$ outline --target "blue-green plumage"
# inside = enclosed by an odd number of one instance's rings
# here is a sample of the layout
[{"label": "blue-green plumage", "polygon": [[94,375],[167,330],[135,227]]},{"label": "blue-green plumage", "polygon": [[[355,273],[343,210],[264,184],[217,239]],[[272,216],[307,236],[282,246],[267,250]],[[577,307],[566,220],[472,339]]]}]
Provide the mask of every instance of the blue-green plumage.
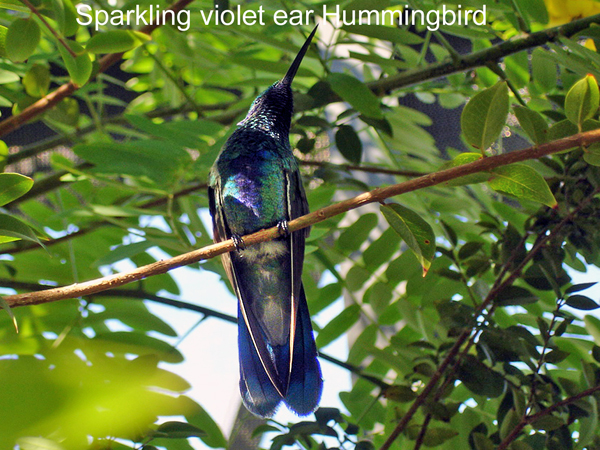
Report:
[{"label": "blue-green plumage", "polygon": [[[281,401],[298,414],[305,415],[317,408],[322,389],[322,379],[307,306],[301,279],[305,241],[308,231],[300,230],[271,241],[235,251],[223,256],[224,265],[239,301],[238,324],[239,328],[240,388],[245,405],[252,413],[265,417],[272,415]],[[291,83],[315,32],[316,27],[306,41],[284,78],[273,85],[256,99],[247,115],[227,141],[212,168],[209,181],[209,197],[216,242],[238,237],[277,225],[285,232],[288,221],[308,213],[308,207],[297,165],[289,143],[289,132],[293,108]]]}]

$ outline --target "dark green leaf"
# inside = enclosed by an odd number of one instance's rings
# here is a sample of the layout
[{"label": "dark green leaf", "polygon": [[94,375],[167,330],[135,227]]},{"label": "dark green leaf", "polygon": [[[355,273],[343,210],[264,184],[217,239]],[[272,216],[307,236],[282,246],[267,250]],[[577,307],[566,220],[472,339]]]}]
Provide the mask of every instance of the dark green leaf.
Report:
[{"label": "dark green leaf", "polygon": [[0,214],[0,236],[6,236],[12,238],[21,239],[33,242],[42,245],[42,244],[31,228],[20,220],[14,217],[4,214]]},{"label": "dark green leaf", "polygon": [[401,28],[379,25],[359,24],[361,25],[345,25],[341,29],[349,33],[358,34],[398,44],[411,45],[421,44],[423,42],[423,38],[405,29]]},{"label": "dark green leaf", "polygon": [[411,402],[417,397],[417,393],[407,386],[395,385],[386,389],[383,394],[385,398],[393,401],[402,403],[405,402]]},{"label": "dark green leaf", "polygon": [[461,382],[472,392],[478,395],[482,395],[491,398],[497,398],[504,392],[505,384],[504,378],[497,372],[488,367],[470,354],[461,364],[457,374]]},{"label": "dark green leaf", "polygon": [[557,69],[556,64],[552,58],[548,56],[548,51],[539,47],[533,50],[531,63],[532,65],[532,72],[533,80],[544,92],[548,92],[556,88],[557,84]]},{"label": "dark green leaf", "polygon": [[378,218],[376,214],[372,213],[368,213],[361,216],[351,225],[345,229],[343,231],[338,238],[337,245],[342,249],[350,252],[358,250],[367,239],[372,230],[377,226]]},{"label": "dark green leaf", "polygon": [[340,125],[335,135],[336,146],[342,155],[350,162],[354,164],[360,164],[362,157],[362,144],[360,139],[352,126],[346,125]]},{"label": "dark green leaf", "polygon": [[576,284],[571,286],[565,290],[565,294],[569,294],[580,291],[585,290],[597,284],[597,282],[587,282],[589,283],[584,283]]},{"label": "dark green leaf", "polygon": [[496,298],[496,303],[500,306],[522,305],[534,303],[538,301],[538,297],[534,295],[528,290],[524,288],[517,286],[509,286],[499,292]]},{"label": "dark green leaf", "polygon": [[566,299],[566,304],[571,307],[580,310],[593,310],[599,308],[600,306],[598,303],[588,297],[581,295],[572,295]]},{"label": "dark green leaf", "polygon": [[185,422],[168,421],[163,423],[159,425],[156,431],[160,433],[161,437],[176,439],[180,439],[192,437],[201,437],[207,435],[204,431],[195,426]]}]

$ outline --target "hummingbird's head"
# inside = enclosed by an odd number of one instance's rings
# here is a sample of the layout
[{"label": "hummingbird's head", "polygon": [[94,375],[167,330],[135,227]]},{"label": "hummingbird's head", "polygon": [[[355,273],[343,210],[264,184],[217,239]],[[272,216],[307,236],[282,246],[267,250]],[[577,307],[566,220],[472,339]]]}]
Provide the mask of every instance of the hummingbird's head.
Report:
[{"label": "hummingbird's head", "polygon": [[307,39],[294,60],[283,79],[275,83],[271,86],[255,99],[245,119],[238,123],[238,126],[243,126],[261,129],[270,133],[276,137],[288,137],[293,111],[293,97],[291,85],[305,54],[318,27],[315,27]]}]

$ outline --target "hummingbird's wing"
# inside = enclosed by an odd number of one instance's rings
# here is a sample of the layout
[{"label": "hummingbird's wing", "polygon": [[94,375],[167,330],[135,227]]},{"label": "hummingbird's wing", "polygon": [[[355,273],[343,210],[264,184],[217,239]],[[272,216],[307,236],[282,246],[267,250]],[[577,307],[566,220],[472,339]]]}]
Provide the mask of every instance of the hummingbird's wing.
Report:
[{"label": "hummingbird's wing", "polygon": [[[290,319],[290,350],[291,356],[287,391],[284,399],[288,407],[300,415],[310,414],[318,405],[322,390],[322,380],[320,367],[317,358],[317,351],[314,340],[310,316],[301,279],[305,247],[305,241],[311,229],[306,228],[290,234],[288,238],[290,247],[292,295],[292,313]],[[285,172],[286,186],[286,199],[289,221],[309,213],[309,209],[301,179],[298,170]]]},{"label": "hummingbird's wing", "polygon": [[[243,275],[248,269],[230,253],[221,254],[222,262],[232,286],[239,301],[238,310],[238,341],[240,372],[240,389],[244,403],[248,410],[261,417],[271,417],[284,396],[285,388],[280,380],[272,355],[272,346],[268,343],[260,323],[251,307],[253,296],[248,291]],[[217,183],[209,189],[209,207],[213,222],[214,241],[219,242],[230,238],[232,234],[224,214],[223,201],[220,185]]]}]

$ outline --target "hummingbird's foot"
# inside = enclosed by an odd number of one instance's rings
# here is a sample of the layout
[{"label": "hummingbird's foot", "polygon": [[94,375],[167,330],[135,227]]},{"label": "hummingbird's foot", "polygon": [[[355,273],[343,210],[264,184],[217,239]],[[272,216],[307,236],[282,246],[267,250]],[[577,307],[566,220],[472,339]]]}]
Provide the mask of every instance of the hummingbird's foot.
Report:
[{"label": "hummingbird's foot", "polygon": [[241,236],[236,234],[232,234],[231,238],[233,241],[235,247],[238,252],[246,249],[246,246]]},{"label": "hummingbird's foot", "polygon": [[288,221],[284,220],[281,220],[277,225],[280,235],[286,237],[290,235],[289,227],[288,225]]}]

